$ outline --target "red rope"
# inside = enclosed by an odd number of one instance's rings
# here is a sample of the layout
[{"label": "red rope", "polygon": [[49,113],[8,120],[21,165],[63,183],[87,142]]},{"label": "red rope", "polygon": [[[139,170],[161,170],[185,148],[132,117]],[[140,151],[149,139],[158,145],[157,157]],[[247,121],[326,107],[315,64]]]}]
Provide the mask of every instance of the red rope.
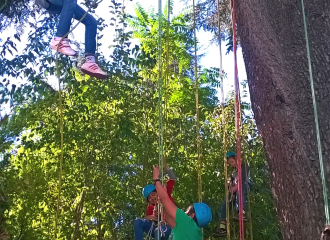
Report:
[{"label": "red rope", "polygon": [[235,4],[235,0],[232,0],[232,11],[233,43],[234,61],[235,69],[234,67],[235,81],[235,100],[236,119],[235,117],[236,123],[237,146],[236,155],[237,160],[238,178],[238,194],[239,200],[238,198],[239,206],[239,216],[240,236],[240,240],[244,240],[244,229],[243,214],[242,181],[241,157],[241,152],[240,119],[240,93],[238,77],[237,60],[237,48],[236,25],[236,21]]}]

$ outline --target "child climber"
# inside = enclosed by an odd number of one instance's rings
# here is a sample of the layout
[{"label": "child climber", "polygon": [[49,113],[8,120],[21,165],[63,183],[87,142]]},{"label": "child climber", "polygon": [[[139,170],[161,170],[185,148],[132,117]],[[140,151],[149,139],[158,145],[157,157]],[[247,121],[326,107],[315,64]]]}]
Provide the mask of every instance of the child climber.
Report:
[{"label": "child climber", "polygon": [[[146,233],[151,232],[152,236],[154,236],[156,240],[161,240],[157,237],[161,236],[161,233],[164,233],[164,238],[167,240],[171,232],[171,228],[167,225],[162,224],[161,227],[157,226],[157,219],[158,221],[157,213],[153,210],[157,209],[158,195],[156,189],[156,187],[152,184],[145,186],[142,192],[143,196],[147,200],[149,204],[147,208],[147,211],[145,219],[139,218],[134,221],[134,230],[135,240],[143,240],[143,233],[146,232]],[[175,183],[176,177],[172,170],[165,163],[166,172],[169,178],[166,185],[166,190],[168,195],[173,203],[173,198],[171,197],[171,193],[173,189]]]},{"label": "child climber", "polygon": [[[50,45],[52,49],[57,51],[65,55],[71,56],[75,56],[77,53],[70,47],[68,38],[61,39],[70,31],[71,22],[72,18],[73,18],[79,21],[85,14],[87,12],[77,4],[77,0],[37,0],[38,4],[52,14],[60,14],[59,22],[57,27],[57,31],[53,40],[52,40]],[[104,79],[108,76],[105,72],[101,70],[95,61],[96,41],[97,26],[97,22],[93,16],[88,13],[81,22],[85,25],[85,57],[86,61],[81,67],[81,71],[91,76],[101,79]]]},{"label": "child climber", "polygon": [[[226,157],[227,155],[227,164],[234,169],[229,179],[230,179],[228,187],[229,189],[229,193],[232,197],[229,199],[230,203],[229,206],[234,205],[236,206],[236,210],[238,211],[238,182],[237,163],[236,154],[233,152],[227,152]],[[250,174],[250,169],[246,163],[241,165],[242,167],[242,188],[243,210],[243,220],[246,221],[245,213],[244,209],[246,209],[246,203],[247,191],[251,188],[252,184],[252,180]],[[220,226],[218,231],[214,233],[214,237],[224,237],[227,235],[226,224],[227,221],[226,216],[227,211],[226,210],[226,199],[221,203],[220,220]]]},{"label": "child climber", "polygon": [[201,228],[206,226],[210,222],[212,218],[211,210],[206,204],[202,203],[196,203],[192,205],[187,208],[186,212],[184,212],[176,206],[170,198],[167,192],[165,187],[161,185],[160,179],[158,179],[159,174],[159,170],[158,166],[153,166],[153,178],[157,193],[159,198],[165,209],[166,220],[169,225],[172,229],[172,231],[169,239],[174,240],[202,240],[203,239]]}]

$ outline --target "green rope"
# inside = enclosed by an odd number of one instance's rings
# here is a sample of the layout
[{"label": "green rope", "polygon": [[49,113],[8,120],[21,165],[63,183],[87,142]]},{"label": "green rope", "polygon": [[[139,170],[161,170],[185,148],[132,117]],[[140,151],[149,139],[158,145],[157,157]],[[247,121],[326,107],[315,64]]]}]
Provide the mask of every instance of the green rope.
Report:
[{"label": "green rope", "polygon": [[327,190],[325,178],[323,159],[322,155],[322,151],[320,135],[319,122],[318,117],[316,100],[315,96],[314,83],[312,69],[311,61],[310,50],[308,35],[306,19],[305,12],[304,2],[305,1],[301,0],[303,17],[304,27],[306,42],[307,54],[308,62],[311,87],[312,96],[313,102],[314,115],[316,128],[317,142],[318,147],[319,161],[320,165],[322,182],[323,190],[324,201],[325,207],[326,225],[329,225],[330,223],[329,211]]},{"label": "green rope", "polygon": [[[165,122],[163,130],[163,139],[165,138],[166,141],[166,135],[168,119],[168,92],[169,72],[169,43],[170,23],[170,8],[171,0],[168,0],[167,3],[167,16],[166,43],[165,49],[166,53],[166,61],[165,80],[165,85],[164,89],[165,95],[164,103],[165,107],[164,112],[165,118]],[[167,145],[165,140],[164,145],[164,156],[166,159],[167,151]]]},{"label": "green rope", "polygon": [[[56,64],[58,81],[59,91],[59,106],[60,114],[59,112],[60,118],[60,147],[61,151],[60,156],[60,160],[59,179],[58,191],[57,206],[55,223],[55,227],[54,240],[58,239],[57,238],[57,230],[59,214],[60,203],[61,193],[62,178],[63,166],[63,113],[62,94],[61,87],[60,74],[60,70],[58,61],[58,57],[56,57]],[[55,55],[58,56],[58,55],[59,54]]]},{"label": "green rope", "polygon": [[[163,129],[163,125],[162,121],[163,119],[162,98],[162,69],[162,0],[158,0],[158,25],[159,23],[158,32],[158,98],[159,118],[159,168],[161,169],[161,173],[163,176],[163,137],[162,133]],[[163,177],[162,180],[163,182]]]},{"label": "green rope", "polygon": [[[251,200],[250,193],[250,189],[248,186],[247,191],[247,195],[248,211],[249,226],[250,234],[250,239],[253,240],[253,232],[252,217]],[[247,173],[245,169],[246,179],[248,178]]]},{"label": "green rope", "polygon": [[6,1],[8,0],[5,0],[4,4],[0,7],[0,12],[5,8],[8,2]]},{"label": "green rope", "polygon": [[[163,169],[164,165],[163,154],[163,117],[162,96],[162,86],[163,82],[162,75],[162,0],[158,0],[158,53],[158,92],[159,124],[159,165],[161,177],[162,185],[164,184],[164,173]],[[162,221],[161,220],[160,211],[161,213],[161,207],[159,203],[158,205],[158,222]],[[158,231],[158,237],[160,240],[161,235],[160,231]]]}]

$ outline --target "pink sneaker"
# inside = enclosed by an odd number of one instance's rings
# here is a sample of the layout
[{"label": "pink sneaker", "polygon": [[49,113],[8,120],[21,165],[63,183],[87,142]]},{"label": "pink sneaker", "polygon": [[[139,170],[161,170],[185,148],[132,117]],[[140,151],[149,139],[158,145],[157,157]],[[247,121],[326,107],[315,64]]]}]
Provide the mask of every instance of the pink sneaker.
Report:
[{"label": "pink sneaker", "polygon": [[89,76],[95,77],[99,79],[103,79],[107,78],[107,74],[99,68],[99,67],[95,62],[95,57],[93,56],[87,56],[86,59],[85,63],[81,66],[81,71],[86,74],[91,75]]},{"label": "pink sneaker", "polygon": [[[61,42],[59,41],[63,38],[61,37],[56,37],[50,42],[52,43],[50,45],[52,49],[58,51],[60,53],[65,54],[63,55],[73,56],[77,54],[76,51],[75,51],[70,47],[69,42],[67,38],[64,38]],[[60,45],[58,44],[60,43]],[[59,48],[58,46],[59,45]]]}]

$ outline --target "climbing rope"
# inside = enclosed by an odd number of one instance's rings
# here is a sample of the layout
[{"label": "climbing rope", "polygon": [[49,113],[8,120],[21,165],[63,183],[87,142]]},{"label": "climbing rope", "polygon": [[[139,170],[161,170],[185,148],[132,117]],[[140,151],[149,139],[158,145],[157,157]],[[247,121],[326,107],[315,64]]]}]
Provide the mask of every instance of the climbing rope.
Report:
[{"label": "climbing rope", "polygon": [[[159,23],[158,32],[158,98],[159,118],[159,122],[158,120],[159,126],[159,167],[161,170],[161,176],[163,176],[163,133],[162,135],[163,129],[163,122],[162,124],[163,119],[162,98],[162,41],[162,0],[158,0],[158,25]],[[163,177],[162,180],[161,178],[163,185]]]},{"label": "climbing rope", "polygon": [[58,81],[59,91],[59,103],[60,109],[59,107],[60,113],[60,147],[61,151],[60,156],[60,162],[59,177],[58,194],[57,203],[57,207],[55,223],[55,227],[54,240],[58,239],[57,238],[57,229],[59,213],[60,203],[61,192],[63,164],[63,112],[62,95],[60,77],[60,71],[58,62],[58,58],[56,56],[56,64]]},{"label": "climbing rope", "polygon": [[194,51],[195,57],[194,55],[195,61],[194,67],[195,81],[195,89],[196,109],[196,122],[197,142],[197,151],[198,179],[198,198],[199,202],[202,202],[202,188],[201,171],[202,167],[201,158],[201,151],[200,147],[201,143],[200,137],[200,133],[199,112],[199,101],[198,90],[199,86],[198,81],[198,74],[197,69],[198,71],[197,64],[197,51],[196,22],[196,13],[195,0],[193,0],[193,14],[194,22],[193,20],[194,36]]},{"label": "climbing rope", "polygon": [[0,11],[2,11],[5,7],[7,5],[7,1],[9,0],[5,0],[4,4],[0,7]]},{"label": "climbing rope", "polygon": [[[168,120],[168,90],[169,72],[169,37],[170,29],[169,31],[170,23],[170,11],[171,11],[170,7],[171,1],[169,0],[167,2],[167,20],[166,39],[166,44],[165,48],[166,54],[166,61],[165,80],[165,85],[164,89],[165,93],[164,102],[165,107],[164,108],[165,122],[163,132],[163,138],[167,139],[164,137],[166,133]],[[165,140],[164,145],[164,156],[166,159],[167,149],[167,145]]]},{"label": "climbing rope", "polygon": [[[159,132],[158,130],[159,138],[159,164],[162,186],[164,183],[164,170],[163,172],[164,167],[163,150],[164,150],[163,141],[163,110],[162,103],[163,105],[162,98],[163,95],[162,90],[163,85],[162,72],[162,63],[163,65],[162,58],[162,16],[163,18],[162,9],[162,0],[158,0],[158,54],[158,98],[159,120]],[[161,217],[162,207],[159,203],[157,206],[158,210],[157,215],[157,219],[159,224],[158,226],[161,230],[162,215]],[[158,237],[160,240],[161,234],[162,236],[161,231],[158,231]]]},{"label": "climbing rope", "polygon": [[[59,178],[58,193],[57,202],[57,206],[55,222],[54,240],[58,239],[57,238],[57,233],[58,223],[59,213],[61,194],[62,179],[63,171],[63,124],[64,126],[63,119],[63,110],[62,95],[60,75],[60,68],[58,56],[59,56],[59,52],[58,52],[60,45],[61,42],[80,24],[87,15],[91,8],[89,8],[87,12],[83,15],[76,25],[63,36],[60,41],[57,48],[56,59],[56,74],[58,79],[59,93],[59,105],[60,125],[60,161]],[[97,0],[93,0],[95,1],[92,4],[92,6],[96,6],[96,4]]]},{"label": "climbing rope", "polygon": [[226,212],[227,220],[226,224],[227,232],[227,239],[230,240],[230,231],[229,210],[229,198],[227,184],[228,176],[228,172],[226,154],[227,150],[226,133],[225,114],[224,107],[225,101],[223,83],[223,69],[222,62],[223,58],[222,57],[221,36],[221,32],[220,11],[220,0],[218,0],[217,3],[218,7],[217,12],[218,10],[218,40],[219,44],[220,62],[220,74],[222,103],[221,104],[222,115],[223,135],[223,150],[224,170],[225,190],[226,208]]},{"label": "climbing rope", "polygon": [[323,160],[320,133],[318,115],[317,110],[317,106],[314,87],[314,82],[312,69],[310,51],[309,41],[307,27],[306,16],[304,4],[304,0],[301,0],[304,26],[305,37],[306,41],[307,57],[308,59],[309,73],[311,88],[313,103],[314,116],[316,131],[318,150],[319,159],[321,174],[323,193],[325,208],[326,225],[330,224],[329,210],[328,199],[326,182],[325,177]]},{"label": "climbing rope", "polygon": [[[249,227],[250,239],[253,240],[253,232],[252,219],[251,206],[250,189],[251,188],[247,187],[247,195],[248,211]],[[248,175],[245,167],[245,173],[246,179],[248,179]],[[245,163],[248,164],[248,163],[249,162]]]},{"label": "climbing rope", "polygon": [[[250,236],[250,240],[253,240],[253,230],[252,221],[251,206],[250,189],[250,187],[249,186],[245,186],[247,187],[247,194],[248,214],[249,230]],[[240,111],[240,115],[241,131],[241,135],[244,136],[244,127],[242,119],[242,111]],[[246,170],[246,166],[249,166],[248,161],[243,161],[242,159],[242,164],[245,164],[245,173],[241,173],[244,174],[245,174],[245,178],[248,182],[248,175]],[[239,95],[240,109],[242,109],[241,97]],[[243,149],[241,152],[241,157],[243,154]],[[243,140],[244,142],[244,137]]]},{"label": "climbing rope", "polygon": [[240,97],[239,88],[238,76],[237,61],[237,46],[236,27],[236,23],[235,0],[232,0],[232,17],[233,39],[234,62],[235,94],[235,107],[236,117],[235,119],[236,125],[237,150],[236,152],[238,175],[238,194],[239,216],[240,236],[240,240],[244,240],[244,230],[243,213],[243,209],[242,186],[242,180],[241,157],[241,151],[240,120],[240,116],[239,95]]},{"label": "climbing rope", "polygon": [[219,74],[220,78],[221,92],[222,101],[221,102],[222,122],[223,130],[223,153],[224,171],[225,189],[226,211],[227,220],[226,222],[227,236],[227,240],[230,240],[230,231],[229,210],[229,197],[227,185],[228,177],[227,159],[226,156],[227,149],[226,134],[225,113],[224,107],[225,101],[223,83],[223,63],[222,65],[223,60],[222,56],[221,37],[221,31],[220,10],[220,0],[217,0],[217,4],[218,26],[218,42],[219,46],[220,62]]}]

